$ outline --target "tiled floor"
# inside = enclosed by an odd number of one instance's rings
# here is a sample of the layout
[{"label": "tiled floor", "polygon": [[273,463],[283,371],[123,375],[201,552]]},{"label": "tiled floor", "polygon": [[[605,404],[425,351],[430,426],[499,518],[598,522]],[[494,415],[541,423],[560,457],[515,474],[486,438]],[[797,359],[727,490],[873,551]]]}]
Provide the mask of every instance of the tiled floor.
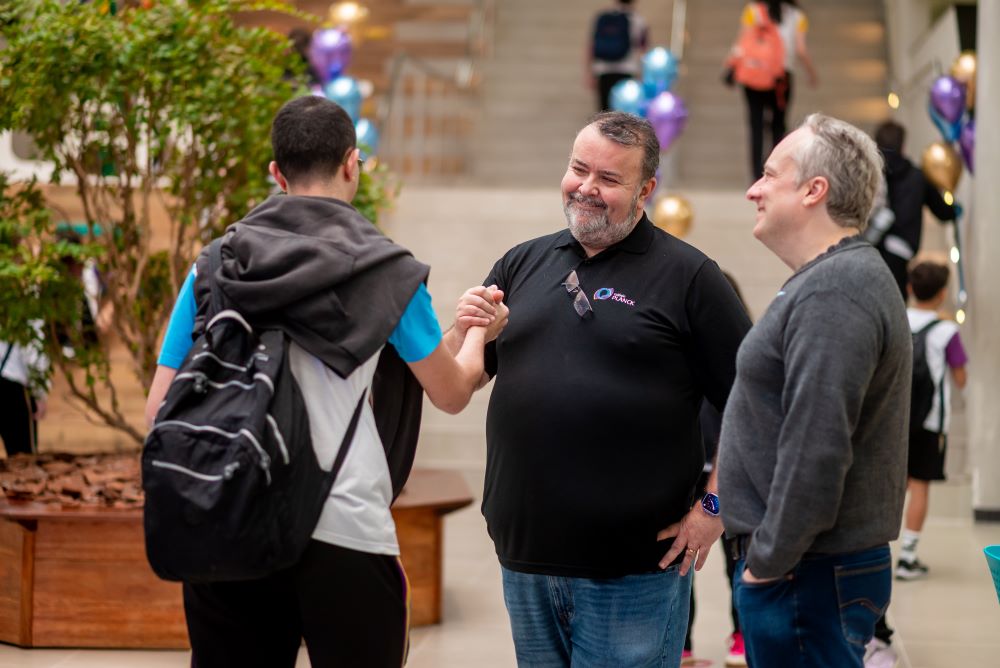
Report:
[{"label": "tiled floor", "polygon": [[[1000,543],[1000,525],[974,525],[969,518],[969,485],[963,482],[950,482],[932,488],[932,511],[921,547],[921,556],[934,569],[927,581],[896,583],[890,621],[898,631],[896,646],[900,654],[900,668],[950,668],[954,666],[990,667],[1000,665],[1000,609],[982,554],[983,545]],[[477,507],[473,506],[448,517],[444,547],[446,552],[445,623],[413,630],[409,668],[506,668],[516,665],[500,589],[498,565]],[[188,653],[163,651],[24,650],[0,644],[0,668],[178,668],[188,665]],[[718,550],[714,550],[696,580],[698,607],[694,641],[700,666],[721,666],[725,655],[724,641],[729,632],[727,589]],[[478,488],[482,472],[470,472],[470,487]],[[298,666],[309,666],[303,653]]]}]

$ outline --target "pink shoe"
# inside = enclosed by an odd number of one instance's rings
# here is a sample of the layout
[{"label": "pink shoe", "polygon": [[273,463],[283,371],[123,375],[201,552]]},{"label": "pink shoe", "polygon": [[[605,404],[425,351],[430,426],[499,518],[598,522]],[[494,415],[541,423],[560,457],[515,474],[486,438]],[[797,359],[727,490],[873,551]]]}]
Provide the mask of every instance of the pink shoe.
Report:
[{"label": "pink shoe", "polygon": [[686,649],[682,651],[682,655],[681,666],[694,666],[696,661],[692,651]]},{"label": "pink shoe", "polygon": [[747,666],[743,637],[741,633],[737,632],[730,637],[730,646],[725,661],[725,666],[736,667]]}]

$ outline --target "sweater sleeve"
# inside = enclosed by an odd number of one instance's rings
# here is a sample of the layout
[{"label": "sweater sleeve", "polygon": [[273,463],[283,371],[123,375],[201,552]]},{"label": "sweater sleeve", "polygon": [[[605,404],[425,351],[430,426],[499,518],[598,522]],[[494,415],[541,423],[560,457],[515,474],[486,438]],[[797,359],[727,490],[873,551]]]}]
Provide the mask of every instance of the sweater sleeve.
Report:
[{"label": "sweater sleeve", "polygon": [[950,221],[956,219],[956,212],[954,207],[946,203],[943,197],[936,187],[924,178],[924,203],[939,220],[944,221]]},{"label": "sweater sleeve", "polygon": [[783,338],[784,386],[781,401],[784,415],[777,446],[777,457],[763,520],[755,532],[747,558],[747,566],[756,577],[778,577],[790,571],[813,543],[816,536],[835,525],[847,474],[853,462],[852,436],[858,423],[866,390],[877,365],[883,342],[879,323],[868,311],[841,292],[822,291],[805,297],[791,310]]}]

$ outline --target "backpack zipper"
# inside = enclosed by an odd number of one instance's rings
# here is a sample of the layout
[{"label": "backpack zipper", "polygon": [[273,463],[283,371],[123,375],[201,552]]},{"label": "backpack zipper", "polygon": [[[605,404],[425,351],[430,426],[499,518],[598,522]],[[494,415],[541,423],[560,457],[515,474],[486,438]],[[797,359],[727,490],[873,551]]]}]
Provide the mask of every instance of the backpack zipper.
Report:
[{"label": "backpack zipper", "polygon": [[224,436],[231,439],[234,439],[241,435],[245,436],[258,452],[260,468],[264,471],[267,485],[271,485],[271,480],[270,467],[271,461],[270,457],[262,447],[252,432],[245,428],[239,430],[239,432],[228,432],[217,427],[206,425],[198,425],[178,420],[167,420],[154,425],[153,430],[154,431],[164,426],[177,426],[197,431],[206,431]]},{"label": "backpack zipper", "polygon": [[232,479],[235,473],[240,467],[240,462],[231,462],[224,467],[223,474],[204,474],[176,464],[159,460],[152,460],[151,463],[154,467],[172,470],[200,480],[211,482],[217,482]]},{"label": "backpack zipper", "polygon": [[[224,389],[231,386],[235,386],[247,391],[253,390],[256,384],[250,384],[235,380],[228,381],[224,383],[220,383],[208,380],[206,375],[200,372],[184,372],[176,375],[175,380],[193,380],[196,385],[201,384],[208,385],[216,389]],[[269,377],[262,373],[256,373],[253,378],[254,381],[260,380],[266,385],[273,395],[274,389],[273,384]]]},{"label": "backpack zipper", "polygon": [[283,437],[279,430],[275,420],[271,414],[267,414],[266,418],[274,433],[278,446],[282,453],[284,464],[287,465],[290,463],[290,457]]}]

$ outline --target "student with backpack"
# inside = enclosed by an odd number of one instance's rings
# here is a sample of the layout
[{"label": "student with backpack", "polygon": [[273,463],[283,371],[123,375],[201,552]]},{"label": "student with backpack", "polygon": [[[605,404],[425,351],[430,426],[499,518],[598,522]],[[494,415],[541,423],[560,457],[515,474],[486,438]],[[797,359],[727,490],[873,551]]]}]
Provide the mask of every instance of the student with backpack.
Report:
[{"label": "student with backpack", "polygon": [[[939,317],[939,310],[945,300],[949,270],[947,266],[929,261],[917,263],[909,272],[908,290],[915,304],[906,310],[913,339],[913,355],[907,488],[910,498],[905,512],[900,551],[895,571],[895,580],[908,581],[925,577],[930,569],[917,558],[917,548],[928,510],[930,481],[945,480],[944,465],[946,452],[951,383],[960,389],[965,387],[967,358],[956,323]],[[895,631],[888,626],[884,612],[876,624],[874,637],[866,647],[864,668],[892,668],[898,659],[890,639]]]},{"label": "student with backpack", "polygon": [[961,389],[965,387],[967,358],[956,323],[939,317],[938,311],[945,300],[949,269],[945,265],[924,261],[913,267],[909,274],[909,290],[914,302],[907,312],[913,339],[913,384],[911,394],[911,410],[908,471],[909,502],[906,510],[899,557],[895,573],[897,580],[914,580],[925,576],[929,568],[917,559],[917,547],[927,514],[930,482],[945,479],[944,467],[950,411],[951,384]]},{"label": "student with backpack", "polygon": [[[438,408],[458,413],[483,380],[483,347],[507,322],[501,291],[490,291],[496,307],[489,328],[477,327],[453,356],[446,347],[424,283],[430,270],[382,235],[349,204],[357,190],[362,165],[353,124],[344,110],[322,97],[306,96],[287,102],[275,116],[271,133],[274,157],[269,170],[283,193],[267,199],[203,251],[180,292],[167,331],[145,411],[152,428],[142,457],[149,559],[160,574],[181,581],[194,666],[293,668],[303,637],[313,666],[399,667],[408,647],[408,588],[389,505],[402,488],[413,460],[423,389]],[[249,561],[241,554],[275,535],[304,546],[290,561],[280,542]],[[296,467],[329,471],[333,486],[291,484]],[[284,506],[310,504],[300,497],[318,495],[319,517],[301,532],[301,518]],[[219,498],[227,498],[231,523],[217,514]],[[182,558],[185,551],[198,551],[204,563]],[[265,527],[239,520],[259,518]]]},{"label": "student with backpack", "polygon": [[796,58],[805,66],[811,87],[817,85],[818,77],[806,44],[808,21],[805,15],[794,0],[768,0],[764,2],[747,3],[741,15],[739,35],[727,58],[727,81],[741,84],[745,94],[750,138],[752,181],[756,181],[763,173],[764,149],[764,125],[765,113],[770,116],[771,149],[777,145],[786,134],[786,113],[791,99],[794,63]]},{"label": "student with backpack", "polygon": [[591,39],[587,49],[585,78],[590,88],[598,90],[598,112],[610,110],[609,100],[611,88],[622,80],[638,77],[642,72],[641,58],[648,44],[648,28],[644,19],[632,10],[633,0],[617,0],[615,7],[602,11],[595,17]]}]

